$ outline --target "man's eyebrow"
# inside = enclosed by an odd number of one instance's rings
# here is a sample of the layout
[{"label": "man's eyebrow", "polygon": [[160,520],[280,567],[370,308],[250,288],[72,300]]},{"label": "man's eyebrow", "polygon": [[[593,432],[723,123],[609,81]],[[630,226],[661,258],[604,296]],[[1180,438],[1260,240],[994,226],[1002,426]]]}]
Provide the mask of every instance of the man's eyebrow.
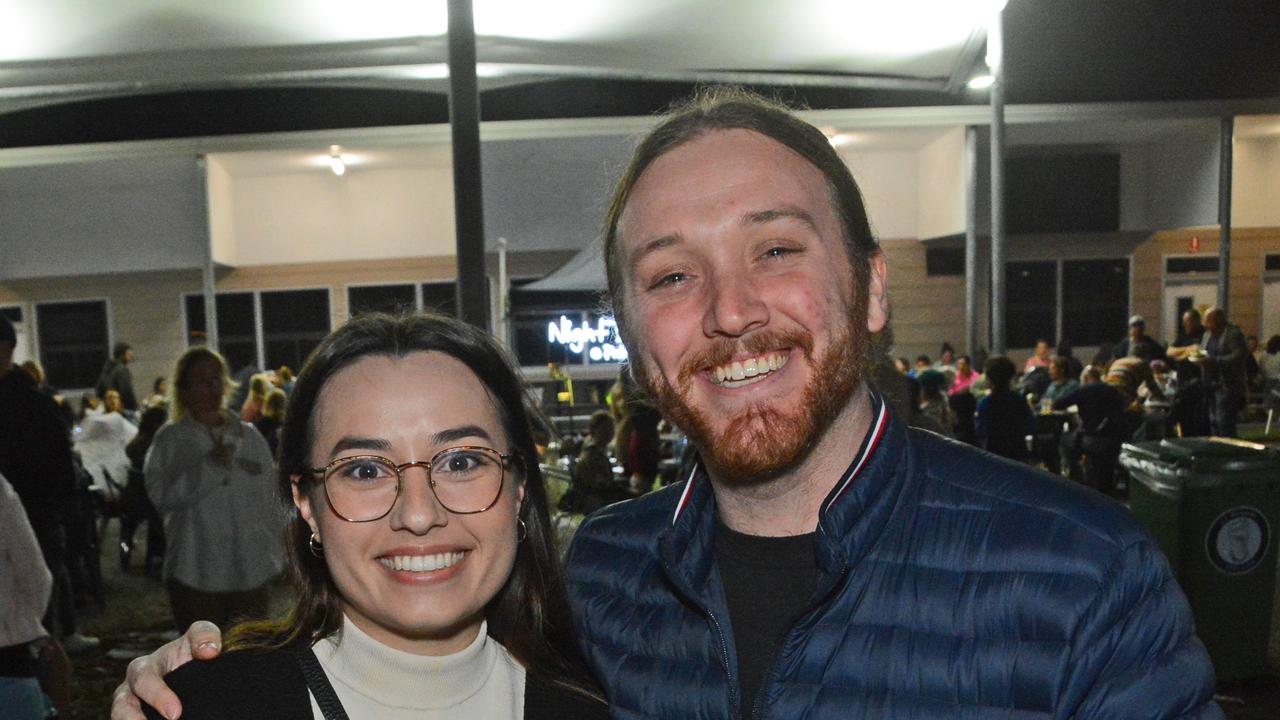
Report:
[{"label": "man's eyebrow", "polygon": [[651,240],[645,243],[633,253],[628,263],[630,271],[633,272],[640,262],[649,255],[660,250],[683,242],[683,237],[678,234],[669,234]]},{"label": "man's eyebrow", "polygon": [[778,208],[749,212],[743,215],[741,223],[745,225],[761,225],[778,220],[791,219],[801,222],[816,232],[817,227],[812,215],[808,212],[802,209],[790,206],[784,206]]}]

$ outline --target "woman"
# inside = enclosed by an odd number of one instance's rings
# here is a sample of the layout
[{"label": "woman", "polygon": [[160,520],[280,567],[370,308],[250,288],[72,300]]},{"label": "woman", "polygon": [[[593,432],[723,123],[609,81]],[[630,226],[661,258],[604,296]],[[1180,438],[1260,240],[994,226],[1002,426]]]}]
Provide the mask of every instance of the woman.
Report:
[{"label": "woman", "polygon": [[240,409],[240,419],[252,424],[262,418],[267,396],[273,387],[268,375],[264,373],[257,373],[250,378],[248,395]]},{"label": "woman", "polygon": [[161,407],[167,410],[169,399],[169,390],[167,377],[161,376],[157,376],[153,382],[153,392],[145,401],[145,408],[154,408]]},{"label": "woman", "polygon": [[519,381],[503,352],[485,333],[453,320],[432,316],[395,317],[368,314],[350,322],[320,344],[298,377],[282,430],[278,492],[289,505],[288,548],[299,599],[286,618],[238,627],[228,635],[228,652],[210,663],[188,663],[165,678],[183,700],[182,718],[262,717],[299,718],[604,718],[607,712],[576,654],[565,592],[551,539],[545,496]]},{"label": "woman", "polygon": [[212,350],[199,346],[186,351],[177,362],[173,376],[175,390],[171,423],[160,429],[146,458],[144,472],[146,491],[163,519],[166,544],[163,573],[176,626],[182,630],[198,618],[223,623],[240,616],[260,616],[267,610],[269,581],[278,575],[284,563],[279,539],[284,516],[273,496],[272,458],[264,438],[223,406],[230,383],[224,359]]}]

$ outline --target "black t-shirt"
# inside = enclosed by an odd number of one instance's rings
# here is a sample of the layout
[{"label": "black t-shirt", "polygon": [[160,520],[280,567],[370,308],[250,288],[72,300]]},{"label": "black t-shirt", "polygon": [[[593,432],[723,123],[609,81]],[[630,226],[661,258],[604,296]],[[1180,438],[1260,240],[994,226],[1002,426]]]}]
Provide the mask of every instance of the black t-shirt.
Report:
[{"label": "black t-shirt", "polygon": [[750,718],[758,691],[771,669],[784,636],[805,609],[817,588],[818,571],[814,544],[816,533],[785,537],[762,537],[739,533],[718,522],[715,553],[726,598],[737,654],[741,717]]}]

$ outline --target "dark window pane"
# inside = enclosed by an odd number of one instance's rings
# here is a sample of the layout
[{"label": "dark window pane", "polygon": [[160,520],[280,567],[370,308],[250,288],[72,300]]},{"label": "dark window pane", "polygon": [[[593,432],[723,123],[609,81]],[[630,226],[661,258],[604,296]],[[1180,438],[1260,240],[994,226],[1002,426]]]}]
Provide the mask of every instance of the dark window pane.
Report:
[{"label": "dark window pane", "polygon": [[[220,293],[216,295],[216,303],[218,334],[218,350],[226,360],[233,375],[246,366],[257,367],[258,360],[253,297],[252,292]],[[202,294],[189,294],[185,298],[188,346],[204,345],[207,341],[204,311],[204,298]]]},{"label": "dark window pane", "polygon": [[452,281],[446,282],[422,283],[423,310],[451,317],[456,316],[457,311],[456,290],[456,283]]},{"label": "dark window pane", "polygon": [[1057,290],[1056,263],[1052,261],[1042,262],[1016,262],[1006,264],[1006,322],[1005,333],[1007,346],[1015,348],[1033,347],[1039,339],[1050,339],[1054,338],[1057,312],[1056,304]]},{"label": "dark window pane", "polygon": [[23,317],[22,308],[17,306],[0,308],[0,314],[15,324],[22,323]]},{"label": "dark window pane", "polygon": [[1065,339],[1075,346],[1109,345],[1124,337],[1127,330],[1129,283],[1129,262],[1125,259],[1064,261],[1063,266],[1063,323]]},{"label": "dark window pane", "polygon": [[1183,257],[1167,258],[1166,263],[1166,272],[1171,273],[1217,273],[1219,266],[1219,258],[1215,256],[1202,256],[1198,257]]},{"label": "dark window pane", "polygon": [[1269,254],[1265,256],[1265,271],[1280,271],[1280,254]]},{"label": "dark window pane", "polygon": [[945,247],[926,247],[926,271],[928,276],[949,276],[964,275],[965,269],[965,253],[964,248]]},{"label": "dark window pane", "polygon": [[330,331],[330,312],[327,289],[262,292],[260,298],[261,305],[265,362],[267,367],[276,368],[285,365],[296,370],[300,368],[308,355]]},{"label": "dark window pane", "polygon": [[39,355],[47,376],[47,381],[51,386],[64,389],[93,388],[109,356],[106,305],[103,301],[39,304],[35,307],[39,342]]},{"label": "dark window pane", "polygon": [[393,315],[415,312],[414,286],[410,284],[347,287],[349,317],[355,317],[361,314],[376,312],[388,313]]}]

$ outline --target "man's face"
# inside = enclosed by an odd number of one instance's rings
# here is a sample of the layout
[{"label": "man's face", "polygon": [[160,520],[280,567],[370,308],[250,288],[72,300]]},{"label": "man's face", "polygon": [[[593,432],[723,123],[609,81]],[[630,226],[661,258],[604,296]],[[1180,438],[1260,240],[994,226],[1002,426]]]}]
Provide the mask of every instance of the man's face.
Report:
[{"label": "man's face", "polygon": [[1036,356],[1044,360],[1048,360],[1050,356],[1050,352],[1051,348],[1047,342],[1041,341],[1037,343],[1035,351]]},{"label": "man's face", "polygon": [[134,354],[132,348],[124,352],[122,359],[123,364],[129,364],[133,362],[134,358]]},{"label": "man's face", "polygon": [[1184,313],[1181,319],[1184,331],[1188,334],[1195,334],[1199,329],[1199,321],[1195,316],[1188,312],[1189,313]]},{"label": "man's face", "polygon": [[1144,333],[1144,326],[1137,324],[1129,326],[1129,336],[1131,340],[1140,340]]},{"label": "man's face", "polygon": [[740,482],[769,477],[801,461],[861,383],[868,334],[883,329],[887,319],[883,256],[873,256],[870,288],[856,288],[841,229],[823,176],[817,169],[779,143],[747,130],[711,131],[657,158],[640,177],[619,220],[618,251],[624,274],[627,334],[633,338],[635,374],[668,418],[687,431],[710,465]]}]

